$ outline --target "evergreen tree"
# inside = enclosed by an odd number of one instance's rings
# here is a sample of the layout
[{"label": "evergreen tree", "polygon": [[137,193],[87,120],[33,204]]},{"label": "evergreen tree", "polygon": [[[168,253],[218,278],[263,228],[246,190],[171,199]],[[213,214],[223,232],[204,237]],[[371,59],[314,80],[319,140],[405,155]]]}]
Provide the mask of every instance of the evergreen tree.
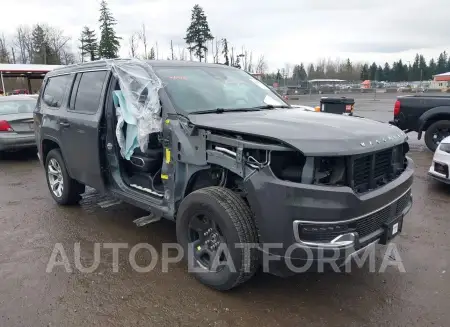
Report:
[{"label": "evergreen tree", "polygon": [[426,79],[430,79],[432,78],[434,77],[432,76],[437,74],[437,66],[435,60],[432,58],[429,63],[429,67],[427,73]]},{"label": "evergreen tree", "polygon": [[307,79],[307,76],[303,63],[299,64],[301,65],[295,65],[293,69],[293,73],[292,78],[295,83],[298,83]]},{"label": "evergreen tree", "polygon": [[224,56],[224,60],[225,60],[224,64],[229,66],[230,64],[229,57],[228,42],[226,38],[225,37],[222,41],[223,47],[222,53]]},{"label": "evergreen tree", "polygon": [[33,29],[32,34],[32,43],[33,53],[32,64],[61,64],[59,59],[49,45],[47,33],[41,25],[37,24]]},{"label": "evergreen tree", "polygon": [[375,62],[373,62],[369,69],[369,77],[368,79],[373,81],[377,79],[376,78],[377,66]]},{"label": "evergreen tree", "polygon": [[315,68],[313,64],[310,64],[308,67],[308,79],[310,79],[310,80],[315,78]]},{"label": "evergreen tree", "polygon": [[367,64],[364,64],[361,70],[360,77],[361,80],[364,81],[369,79],[369,69]]},{"label": "evergreen tree", "polygon": [[193,8],[191,18],[191,24],[187,29],[187,33],[185,39],[186,43],[189,44],[188,50],[194,51],[195,56],[199,59],[200,63],[204,57],[205,58],[207,50],[207,42],[213,39],[213,37],[210,31],[206,16],[202,8],[197,4]]},{"label": "evergreen tree", "polygon": [[278,70],[276,75],[276,79],[279,83],[280,79],[281,81],[283,77],[282,76],[279,69]]},{"label": "evergreen tree", "polygon": [[445,73],[447,70],[447,54],[445,50],[444,52],[439,55],[437,63],[436,72],[438,74]]},{"label": "evergreen tree", "polygon": [[150,60],[154,60],[156,59],[155,50],[153,46],[150,50],[149,59]]},{"label": "evergreen tree", "polygon": [[391,68],[389,64],[389,63],[386,62],[383,69],[383,76],[386,81],[391,81],[392,76],[391,72]]},{"label": "evergreen tree", "polygon": [[118,53],[120,46],[120,40],[121,38],[117,36],[114,27],[117,23],[110,11],[107,5],[106,0],[102,0],[100,4],[100,19],[99,17],[101,35],[99,44],[98,53],[101,58],[109,59],[118,57]]},{"label": "evergreen tree", "polygon": [[352,80],[353,78],[353,66],[349,58],[347,58],[347,60],[345,64],[344,76],[343,76],[345,80]]},{"label": "evergreen tree", "polygon": [[383,72],[383,68],[379,65],[377,68],[375,75],[375,80],[378,81],[384,81],[385,79]]},{"label": "evergreen tree", "polygon": [[90,30],[88,26],[85,26],[82,31],[80,39],[81,44],[80,51],[81,49],[82,58],[86,57],[84,56],[89,56],[91,62],[97,60],[98,54],[98,47],[96,35],[94,30]]}]

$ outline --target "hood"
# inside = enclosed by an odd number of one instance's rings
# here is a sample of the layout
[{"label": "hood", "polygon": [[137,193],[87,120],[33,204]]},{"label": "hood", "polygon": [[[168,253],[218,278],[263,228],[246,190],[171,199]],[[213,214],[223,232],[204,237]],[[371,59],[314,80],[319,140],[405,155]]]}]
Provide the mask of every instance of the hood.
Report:
[{"label": "hood", "polygon": [[354,117],[342,115],[291,109],[277,109],[247,112],[231,112],[219,114],[215,113],[198,115],[189,115],[189,119],[195,126],[228,131],[265,137],[283,142],[296,148],[306,155],[351,155],[372,152],[397,145],[407,141],[407,136],[402,131],[393,125],[359,117]]}]

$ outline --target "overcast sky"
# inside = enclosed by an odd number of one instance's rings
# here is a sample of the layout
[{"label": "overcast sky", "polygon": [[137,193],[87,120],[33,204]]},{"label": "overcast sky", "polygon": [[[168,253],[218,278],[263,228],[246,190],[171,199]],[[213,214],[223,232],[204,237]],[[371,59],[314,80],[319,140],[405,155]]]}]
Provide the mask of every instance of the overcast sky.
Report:
[{"label": "overcast sky", "polygon": [[[171,39],[175,45],[184,46],[183,39],[190,20],[192,6],[197,3],[204,7],[213,36],[220,38],[226,37],[235,47],[251,50],[257,55],[264,54],[271,70],[302,62],[315,62],[320,58],[350,58],[355,61],[364,61],[382,63],[400,59],[412,61],[416,52],[424,53],[429,61],[430,56],[437,56],[442,50],[450,50],[450,29],[449,24],[450,0],[276,0],[230,0],[226,1],[212,0],[108,0],[110,8],[118,23],[115,29],[122,39],[121,56],[129,56],[128,42],[130,34],[141,29],[142,22],[146,24],[148,37],[151,42],[159,42],[159,58],[167,58]],[[72,37],[73,48],[77,48],[77,40],[83,26],[87,25],[98,30],[98,14],[99,0],[0,0],[2,15],[0,22],[0,31],[11,36],[18,24],[32,24],[42,22],[63,29],[66,34]]]}]

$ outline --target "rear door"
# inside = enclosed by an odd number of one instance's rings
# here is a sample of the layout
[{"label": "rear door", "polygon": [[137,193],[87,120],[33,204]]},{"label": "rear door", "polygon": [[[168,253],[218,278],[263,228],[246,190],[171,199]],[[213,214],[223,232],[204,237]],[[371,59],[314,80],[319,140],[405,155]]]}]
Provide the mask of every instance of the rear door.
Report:
[{"label": "rear door", "polygon": [[65,119],[60,121],[61,129],[61,140],[64,145],[63,150],[63,154],[67,164],[71,166],[72,177],[79,181],[100,191],[104,191],[104,182],[102,172],[102,162],[101,160],[103,145],[100,140],[100,125],[103,115],[104,100],[107,87],[107,80],[110,73],[106,70],[90,71],[80,72],[76,74],[71,90]]}]

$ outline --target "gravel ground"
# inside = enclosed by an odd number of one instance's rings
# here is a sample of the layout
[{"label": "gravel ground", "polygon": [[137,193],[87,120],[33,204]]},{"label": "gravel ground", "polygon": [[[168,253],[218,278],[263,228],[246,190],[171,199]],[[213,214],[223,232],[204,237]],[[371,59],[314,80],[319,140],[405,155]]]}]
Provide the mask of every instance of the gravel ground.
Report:
[{"label": "gravel ground", "polygon": [[[174,224],[165,220],[139,229],[132,221],[146,213],[122,203],[103,209],[98,204],[106,199],[93,193],[86,197],[80,206],[69,208],[58,207],[49,194],[42,168],[33,154],[25,153],[9,154],[0,161],[0,326],[171,326],[370,326],[448,326],[450,290],[450,236],[450,187],[429,180],[427,173],[432,155],[411,135],[412,150],[410,154],[416,165],[415,180],[412,190],[414,205],[406,219],[402,233],[394,241],[400,253],[406,272],[402,273],[395,267],[389,267],[384,273],[372,272],[366,267],[347,273],[302,274],[286,279],[260,274],[241,287],[226,293],[215,292],[201,285],[187,273],[184,264],[172,264],[165,273],[159,263],[151,272],[140,273],[133,270],[128,263],[128,250],[121,250],[118,273],[112,270],[112,250],[102,249],[100,266],[92,273],[81,273],[74,265],[74,244],[80,241],[82,262],[88,267],[94,257],[94,243],[120,242],[128,244],[129,248],[138,243],[147,242],[157,249],[160,257],[162,242],[176,242]],[[356,114],[383,121],[391,120],[394,96],[381,95],[377,102],[364,96],[356,99]],[[67,273],[62,265],[47,273],[46,268],[56,243],[61,243],[68,257],[72,273]],[[150,261],[148,252],[137,254],[137,262],[143,266]],[[316,104],[319,100],[305,96],[298,104]],[[381,262],[386,248],[380,246],[377,250],[377,265]]]}]

